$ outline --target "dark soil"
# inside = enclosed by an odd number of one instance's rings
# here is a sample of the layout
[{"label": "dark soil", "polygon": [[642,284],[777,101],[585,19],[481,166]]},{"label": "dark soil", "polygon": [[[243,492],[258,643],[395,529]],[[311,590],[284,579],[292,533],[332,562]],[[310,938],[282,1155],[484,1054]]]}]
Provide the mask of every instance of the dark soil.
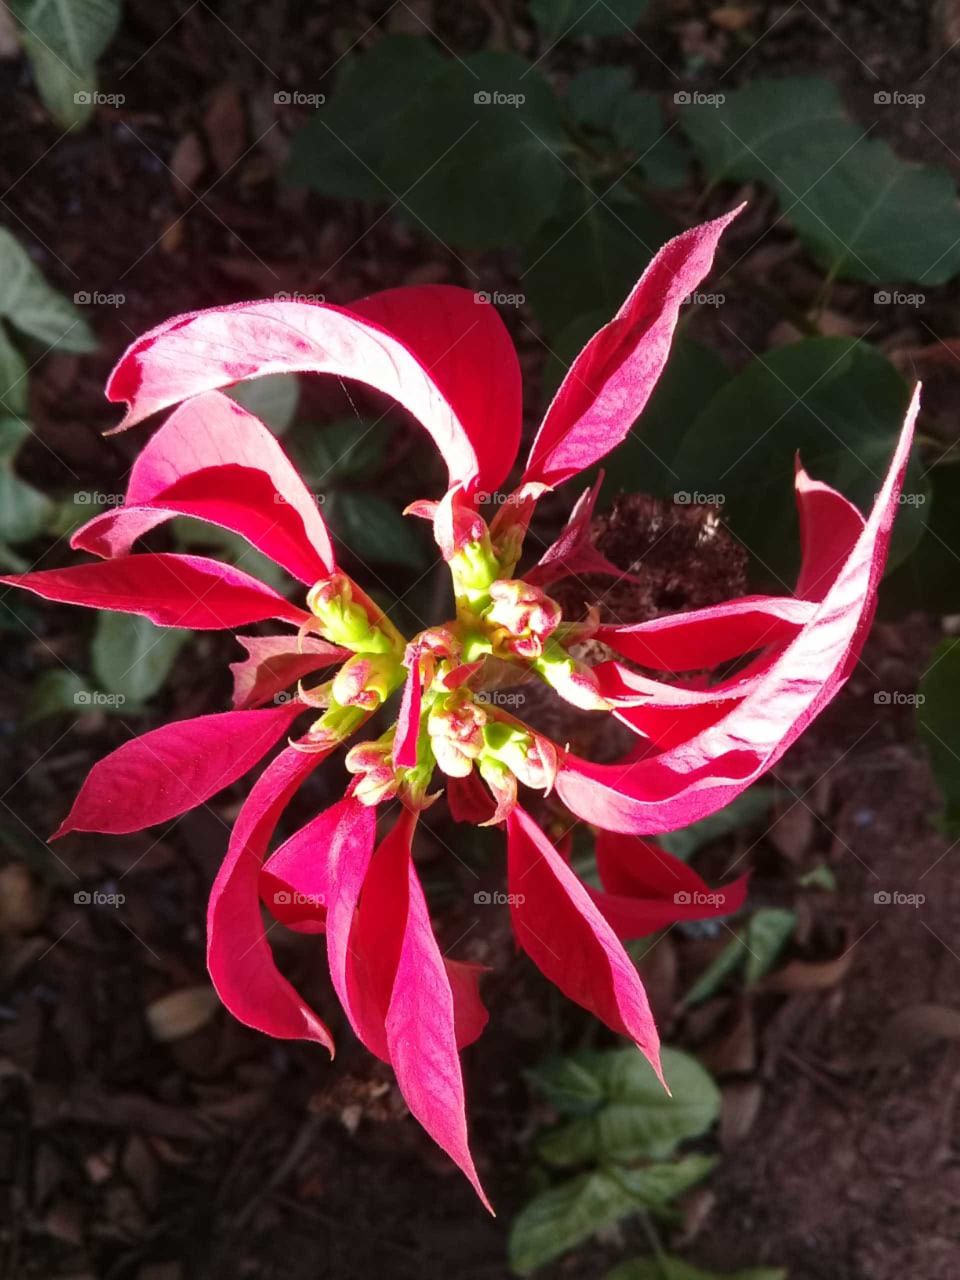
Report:
[{"label": "dark soil", "polygon": [[[323,973],[322,942],[274,930],[279,960],[332,1025],[340,1048],[333,1066],[318,1049],[267,1041],[205,1002],[204,905],[243,786],[157,833],[119,838],[73,837],[52,849],[45,843],[93,761],[146,727],[226,706],[230,639],[196,638],[149,715],[21,721],[28,686],[58,659],[83,664],[90,624],[68,609],[27,606],[5,639],[0,678],[0,1280],[214,1280],[333,1277],[504,1277],[508,1225],[533,1188],[531,1135],[546,1115],[524,1085],[523,1067],[604,1035],[515,955],[505,911],[473,908],[474,876],[443,852],[442,837],[490,887],[501,884],[500,844],[437,824],[420,855],[441,939],[454,955],[492,966],[483,988],[491,1027],[465,1058],[477,1165],[500,1214],[489,1220],[457,1173],[406,1114],[389,1073],[354,1043]],[[724,1084],[723,1163],[704,1191],[691,1198],[671,1243],[704,1266],[788,1265],[790,1280],[954,1280],[959,1271],[960,1132],[955,1011],[958,969],[956,852],[931,824],[938,802],[907,705],[877,705],[876,690],[913,693],[940,631],[934,623],[916,617],[878,628],[845,693],[779,767],[778,822],[705,851],[705,875],[753,866],[755,903],[797,906],[802,924],[783,968],[750,997],[728,991],[686,1014],[679,999],[724,939],[671,930],[641,962],[666,1040],[698,1051]],[[275,178],[297,112],[273,105],[276,86],[319,85],[333,62],[379,18],[388,29],[416,28],[412,10],[460,48],[483,45],[509,6],[127,2],[123,29],[102,64],[102,88],[128,95],[121,110],[102,109],[88,131],[64,136],[40,108],[21,63],[0,61],[0,214],[62,291],[123,292],[122,307],[90,309],[103,348],[95,357],[47,356],[31,376],[33,440],[21,469],[48,492],[118,491],[142,436],[101,437],[117,416],[101,397],[105,375],[128,340],[174,312],[294,289],[344,301],[376,288],[431,279],[466,283],[458,260],[391,221],[288,190]],[[906,153],[960,171],[956,6],[872,0],[725,5],[754,15],[736,32],[716,20],[719,2],[663,0],[638,44],[609,50],[659,90],[690,82],[707,89],[762,74],[813,71],[837,79],[853,111]],[[736,364],[768,344],[778,321],[750,284],[757,279],[804,305],[818,280],[781,225],[743,265],[722,318],[696,316],[697,332]],[[877,338],[914,368],[956,331],[953,285],[923,313],[884,315]],[[640,1229],[629,1225],[544,1274],[598,1280],[627,1250],[646,1251]],[[400,501],[429,464],[403,434],[387,493]],[[512,318],[527,380],[531,427],[536,416],[542,347]],[[875,111],[872,92],[877,84],[928,94],[925,113]],[[760,194],[729,249],[732,261],[773,221],[772,204]],[[838,286],[829,305],[859,332],[875,321],[857,290]],[[309,784],[288,817],[291,829],[335,794],[337,777]],[[352,410],[337,383],[308,391],[317,422]],[[954,422],[960,396],[949,362],[936,381],[937,417]],[[836,893],[798,887],[800,877],[824,864],[836,875]],[[652,594],[681,591],[682,567],[661,561]],[[123,894],[120,907],[83,905],[75,893]],[[921,906],[876,903],[876,892],[924,895]],[[68,561],[64,543],[35,548],[44,566]],[[740,564],[716,566],[727,588]],[[677,201],[692,222],[696,192]],[[701,564],[687,563],[686,600]],[[737,193],[714,193],[718,209]]]}]

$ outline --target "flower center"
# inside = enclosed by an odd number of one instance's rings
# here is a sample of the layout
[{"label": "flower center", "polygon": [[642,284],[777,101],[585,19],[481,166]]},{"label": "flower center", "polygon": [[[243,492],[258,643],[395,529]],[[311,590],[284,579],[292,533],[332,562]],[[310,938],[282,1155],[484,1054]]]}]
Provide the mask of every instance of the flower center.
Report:
[{"label": "flower center", "polygon": [[422,631],[408,644],[382,610],[345,575],[337,573],[313,586],[307,600],[323,638],[352,653],[331,682],[314,691],[300,690],[305,701],[326,708],[307,736],[326,745],[345,740],[407,682],[399,720],[377,739],[357,743],[346,755],[346,767],[354,777],[352,794],[371,806],[398,795],[409,807],[424,808],[437,797],[427,792],[435,770],[453,779],[467,779],[475,770],[491,790],[497,811],[491,822],[503,819],[515,803],[518,783],[549,792],[558,768],[558,749],[547,739],[483,698],[485,689],[503,683],[504,665],[518,669],[519,681],[534,673],[572,703],[585,709],[608,709],[590,669],[571,655],[567,648],[582,637],[584,626],[564,624],[560,606],[540,588],[512,577],[518,549],[499,554],[484,524],[482,535],[466,543],[448,559],[456,603],[455,620]]}]

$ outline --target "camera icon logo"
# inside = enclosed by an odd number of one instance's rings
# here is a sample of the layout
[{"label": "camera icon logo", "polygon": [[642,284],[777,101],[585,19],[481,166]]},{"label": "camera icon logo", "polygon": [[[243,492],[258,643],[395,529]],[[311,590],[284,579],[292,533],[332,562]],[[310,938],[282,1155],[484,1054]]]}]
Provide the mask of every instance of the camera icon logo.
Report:
[{"label": "camera icon logo", "polygon": [[874,294],[874,305],[890,305],[892,301],[892,297],[889,291],[879,291]]},{"label": "camera icon logo", "polygon": [[283,890],[279,890],[274,893],[274,903],[277,905],[289,905],[291,902],[291,894],[287,891]]},{"label": "camera icon logo", "polygon": [[93,100],[92,95],[90,91],[76,91],[73,96],[74,103],[77,105],[90,105]]},{"label": "camera icon logo", "polygon": [[291,701],[293,696],[290,692],[284,691],[276,694],[273,700],[275,704],[282,705]]},{"label": "camera icon logo", "polygon": [[889,905],[892,900],[890,891],[880,890],[874,893],[874,903],[878,905]]},{"label": "camera icon logo", "polygon": [[674,95],[673,101],[677,105],[689,105],[692,101],[690,91],[677,91]]},{"label": "camera icon logo", "polygon": [[492,99],[490,91],[481,90],[474,93],[473,98],[474,103],[478,105],[487,105],[491,104]]},{"label": "camera icon logo", "polygon": [[73,296],[73,301],[75,305],[90,305],[91,301],[91,294],[87,291],[76,291]]},{"label": "camera icon logo", "polygon": [[689,892],[681,890],[676,892],[674,895],[674,903],[677,905],[690,905],[691,901],[691,896]]},{"label": "camera icon logo", "polygon": [[874,695],[874,701],[875,705],[890,705],[892,701],[892,696],[890,692],[881,690],[876,692]]},{"label": "camera icon logo", "polygon": [[874,95],[874,103],[878,105],[889,105],[892,101],[892,97],[890,91],[876,91]]},{"label": "camera icon logo", "polygon": [[274,94],[273,98],[275,105],[290,105],[292,99],[289,91],[279,91]]},{"label": "camera icon logo", "polygon": [[477,905],[490,905],[492,901],[492,897],[489,891],[477,891],[474,895],[474,903]]},{"label": "camera icon logo", "polygon": [[90,892],[81,890],[76,892],[73,897],[74,903],[78,905],[90,905],[92,901],[92,897]]},{"label": "camera icon logo", "polygon": [[680,505],[689,505],[691,502],[691,494],[686,491],[679,491],[673,494],[674,503]]},{"label": "camera icon logo", "polygon": [[73,700],[76,705],[90,705],[92,700],[90,692],[85,690],[75,692]]}]

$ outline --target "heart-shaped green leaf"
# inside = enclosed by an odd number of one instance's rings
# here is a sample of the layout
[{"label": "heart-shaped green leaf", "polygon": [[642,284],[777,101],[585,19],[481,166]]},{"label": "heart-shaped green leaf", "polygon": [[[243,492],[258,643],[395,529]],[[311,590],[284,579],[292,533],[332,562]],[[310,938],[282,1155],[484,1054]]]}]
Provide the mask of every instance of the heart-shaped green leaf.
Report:
[{"label": "heart-shaped green leaf", "polygon": [[16,329],[49,346],[77,352],[88,352],[96,349],[97,342],[86,321],[69,300],[48,285],[42,274],[13,235],[0,226],[0,315]]},{"label": "heart-shaped green leaf", "polygon": [[[879,352],[864,343],[845,338],[814,338],[785,346],[756,359],[719,391],[686,432],[671,465],[678,476],[677,490],[689,502],[710,494],[724,500],[724,517],[755,559],[758,575],[773,589],[789,589],[798,567],[799,549],[793,492],[796,455],[813,478],[829,483],[867,512],[872,506],[901,427],[909,390],[901,376]],[[908,471],[890,559],[894,565],[915,546],[924,528],[928,486],[916,461]]]},{"label": "heart-shaped green leaf", "polygon": [[91,651],[93,670],[102,688],[110,693],[121,696],[133,706],[141,705],[159,691],[170,672],[180,650],[192,634],[189,630],[158,627],[148,619],[141,616],[102,611],[98,616]]}]

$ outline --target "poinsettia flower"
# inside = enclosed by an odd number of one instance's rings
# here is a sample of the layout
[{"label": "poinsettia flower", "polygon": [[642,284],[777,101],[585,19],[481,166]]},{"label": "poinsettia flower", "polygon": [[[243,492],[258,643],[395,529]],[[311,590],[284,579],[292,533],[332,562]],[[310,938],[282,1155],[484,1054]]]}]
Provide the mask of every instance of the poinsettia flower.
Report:
[{"label": "poinsettia flower", "polygon": [[[269,635],[239,635],[247,656],[233,664],[233,709],[155,728],[95,764],[58,831],[130,832],[175,818],[238,780],[286,738],[253,785],[238,814],[208,905],[208,964],[216,990],[237,1019],[270,1035],[334,1045],[329,1028],[274,964],[263,913],[303,933],[324,934],[333,988],[358,1039],[393,1069],[410,1110],[486,1201],[468,1144],[461,1050],[479,1036],[488,1018],[480,996],[481,969],[442,954],[412,854],[418,818],[446,785],[453,819],[505,827],[512,920],[520,947],[564,993],[635,1044],[660,1075],[659,1039],[646,994],[622,943],[681,921],[733,913],[744,904],[745,877],[716,890],[644,837],[683,826],[723,807],[773,763],[838,690],[856,662],[872,614],[917,409],[915,397],[891,466],[870,516],[797,469],[803,563],[794,595],[757,596],[635,625],[568,619],[546,589],[564,575],[617,571],[589,543],[596,485],[586,491],[557,542],[528,573],[517,572],[537,499],[592,465],[624,438],[641,413],[665,364],[683,300],[707,274],[729,215],[679,235],[659,252],[616,316],[585,345],[550,405],[517,481],[488,525],[482,504],[512,473],[520,438],[520,375],[516,355],[496,311],[465,290],[436,286],[389,290],[348,308],[286,301],[250,303],[178,316],[134,342],[107,384],[109,398],[129,404],[122,428],[169,407],[174,410],[136,459],[123,506],[97,516],[73,535],[73,546],[99,559],[0,579],[49,600],[142,614],[160,625],[229,630],[270,619],[282,628]],[[276,439],[256,417],[221,393],[238,381],[291,370],[350,377],[391,396],[427,429],[448,467],[447,489],[412,505],[410,513],[428,518],[452,576],[455,615],[409,639],[337,564],[322,516]],[[536,677],[573,705],[616,717],[636,734],[637,746],[619,764],[591,764],[510,713],[496,691]],[[298,603],[236,567],[198,556],[136,550],[138,539],[178,515],[199,519],[237,534],[298,582]],[[296,791],[342,746],[349,779],[344,796],[273,849],[279,819]],[[553,825],[559,805],[596,829],[600,890],[585,884],[563,854],[564,834]],[[374,713],[396,697],[397,718],[377,739],[359,732]],[[581,655],[586,639],[613,656],[590,666]],[[532,816],[552,796],[551,838]]]}]

